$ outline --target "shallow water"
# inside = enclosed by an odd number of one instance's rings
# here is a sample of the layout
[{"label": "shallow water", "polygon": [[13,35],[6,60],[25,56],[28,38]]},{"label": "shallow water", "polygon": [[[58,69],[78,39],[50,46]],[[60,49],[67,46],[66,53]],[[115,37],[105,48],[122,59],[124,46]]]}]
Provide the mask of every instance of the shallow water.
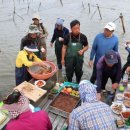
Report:
[{"label": "shallow water", "polygon": [[[0,51],[1,49],[0,56],[0,93],[11,90],[15,85],[14,73],[15,61],[18,52],[20,47],[20,41],[23,36],[27,34],[28,26],[32,21],[31,20],[33,14],[38,12],[43,20],[43,22],[49,32],[49,36],[47,40],[48,58],[50,60],[55,61],[54,54],[54,48],[50,48],[49,43],[53,33],[54,26],[56,19],[60,17],[64,19],[65,21],[64,25],[69,28],[69,23],[74,19],[78,19],[81,23],[81,32],[85,34],[88,38],[90,49],[85,53],[84,72],[83,78],[89,79],[91,74],[91,70],[88,66],[88,61],[92,42],[96,34],[102,31],[105,24],[110,21],[113,21],[119,17],[120,13],[123,13],[125,24],[126,29],[126,33],[124,36],[120,20],[115,21],[117,28],[115,32],[119,37],[120,44],[119,49],[122,59],[123,63],[126,61],[127,53],[123,47],[122,42],[129,40],[129,36],[130,32],[129,28],[130,26],[130,21],[129,17],[130,17],[129,9],[130,1],[128,0],[108,0],[110,1],[102,0],[67,0],[63,0],[63,6],[61,5],[60,0],[13,0],[9,0],[11,1],[5,0],[1,0],[0,3]],[[95,13],[96,7],[95,7],[97,3],[101,7],[100,9],[102,17],[101,21],[97,10]],[[88,3],[90,3],[90,8],[91,12],[89,14],[88,7]],[[14,21],[13,19],[14,4],[15,6],[15,12]],[[28,7],[28,2],[29,3],[29,10]],[[41,6],[39,5],[41,1]]]}]

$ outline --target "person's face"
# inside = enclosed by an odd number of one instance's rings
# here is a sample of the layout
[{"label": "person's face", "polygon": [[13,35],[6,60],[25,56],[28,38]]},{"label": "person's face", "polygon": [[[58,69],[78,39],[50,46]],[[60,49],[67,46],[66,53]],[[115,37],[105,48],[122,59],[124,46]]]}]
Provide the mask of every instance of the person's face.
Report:
[{"label": "person's face", "polygon": [[104,30],[104,34],[106,37],[110,37],[114,31],[110,31],[109,29],[105,28]]},{"label": "person's face", "polygon": [[62,30],[62,25],[57,25],[57,29],[60,30]]},{"label": "person's face", "polygon": [[37,19],[33,19],[35,25],[38,25],[39,24],[39,20]]},{"label": "person's face", "polygon": [[77,24],[71,28],[72,33],[75,35],[79,35],[80,33],[80,26],[81,25]]},{"label": "person's face", "polygon": [[36,33],[34,34],[30,34],[30,37],[34,39],[38,36],[37,35]]}]

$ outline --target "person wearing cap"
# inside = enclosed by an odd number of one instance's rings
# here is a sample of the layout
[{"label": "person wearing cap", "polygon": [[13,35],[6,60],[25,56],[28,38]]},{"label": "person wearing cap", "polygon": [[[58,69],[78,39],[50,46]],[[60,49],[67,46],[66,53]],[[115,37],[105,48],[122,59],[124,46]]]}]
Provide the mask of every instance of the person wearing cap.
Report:
[{"label": "person wearing cap", "polygon": [[89,81],[88,80],[84,80],[80,82],[79,87],[79,91],[81,102],[81,106],[79,106],[73,110],[70,114],[69,121],[69,126],[68,130],[117,130],[114,117],[110,107],[106,104],[102,102],[97,99],[97,93],[96,88],[97,86],[93,84]]},{"label": "person wearing cap", "polygon": [[41,21],[41,19],[39,15],[38,14],[34,14],[32,19],[33,21],[33,25],[36,25],[38,29],[41,33],[40,34],[40,39],[41,53],[41,58],[44,60],[46,60],[46,54],[47,50],[46,45],[46,39],[48,35],[48,31],[47,30]]},{"label": "person wearing cap", "polygon": [[0,109],[5,110],[7,110],[9,112],[10,120],[6,125],[5,130],[52,130],[52,125],[49,118],[48,114],[45,111],[41,110],[37,112],[32,112],[29,106],[29,101],[26,96],[22,93],[16,90],[15,90],[10,94],[9,94],[7,98],[3,100],[4,105]]},{"label": "person wearing cap", "polygon": [[56,22],[56,23],[53,35],[51,40],[50,45],[52,48],[54,41],[55,43],[55,54],[57,59],[57,63],[58,69],[62,69],[61,59],[62,55],[62,49],[64,38],[68,33],[69,35],[69,30],[65,27],[63,26],[64,20],[60,18],[58,18]]},{"label": "person wearing cap", "polygon": [[100,100],[101,95],[100,97],[101,90],[105,90],[105,87],[108,80],[110,78],[112,82],[112,89],[114,89],[115,90],[119,85],[121,78],[121,73],[122,75],[121,68],[121,60],[120,55],[116,52],[112,50],[110,50],[106,52],[105,55],[100,58],[98,62],[96,68],[97,66],[97,83],[96,83],[98,87],[97,86],[97,90],[99,98]]},{"label": "person wearing cap", "polygon": [[77,20],[73,20],[70,24],[71,29],[71,33],[67,35],[64,39],[64,44],[62,50],[62,64],[65,65],[66,69],[66,76],[68,81],[71,82],[72,82],[73,75],[75,72],[76,78],[76,82],[79,83],[81,79],[83,72],[82,70],[84,58],[84,53],[88,48],[88,44],[87,37],[83,34],[80,32],[80,22]]},{"label": "person wearing cap", "polygon": [[36,47],[35,45],[28,45],[24,47],[24,49],[19,52],[17,56],[16,61],[15,73],[16,85],[18,85],[24,81],[29,81],[31,78],[30,74],[28,73],[27,68],[34,65],[41,65],[42,63],[41,59],[38,58],[34,53],[34,52],[38,52],[39,51]]},{"label": "person wearing cap", "polygon": [[[118,39],[116,35],[115,36],[114,32],[116,28],[116,26],[113,22],[109,22],[109,24],[108,22],[104,28],[104,32],[97,35],[94,40],[91,51],[90,56],[89,66],[92,67],[93,65],[93,70],[92,75],[90,79],[91,82],[94,83],[95,83],[96,79],[96,65],[98,61],[101,57],[105,55],[105,53],[109,50],[113,50],[117,52],[118,52]],[[94,58],[94,62],[93,64],[93,60]]]},{"label": "person wearing cap", "polygon": [[41,59],[41,53],[40,40],[39,36],[41,32],[39,31],[36,25],[30,25],[29,27],[28,34],[24,37],[23,37],[21,41],[20,50],[23,50],[25,46],[32,45],[38,46],[37,47],[39,51],[34,53]]}]

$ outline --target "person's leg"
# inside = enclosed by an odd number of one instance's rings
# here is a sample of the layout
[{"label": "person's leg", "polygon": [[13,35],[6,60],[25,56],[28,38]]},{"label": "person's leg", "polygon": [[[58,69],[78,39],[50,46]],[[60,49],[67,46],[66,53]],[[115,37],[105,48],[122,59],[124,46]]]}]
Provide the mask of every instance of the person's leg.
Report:
[{"label": "person's leg", "polygon": [[90,82],[94,84],[96,80],[96,64],[93,65],[93,70],[90,80]]},{"label": "person's leg", "polygon": [[79,83],[83,74],[83,69],[82,71],[83,63],[83,57],[79,57],[81,58],[74,59],[76,60],[75,63],[75,71],[74,69],[76,77],[76,82]]},{"label": "person's leg", "polygon": [[55,52],[57,60],[57,64],[59,69],[62,69],[61,59],[62,53],[62,43],[61,43],[57,41],[55,43]]},{"label": "person's leg", "polygon": [[74,59],[70,57],[67,57],[65,61],[65,67],[67,80],[70,82],[72,82],[72,80],[74,72]]}]

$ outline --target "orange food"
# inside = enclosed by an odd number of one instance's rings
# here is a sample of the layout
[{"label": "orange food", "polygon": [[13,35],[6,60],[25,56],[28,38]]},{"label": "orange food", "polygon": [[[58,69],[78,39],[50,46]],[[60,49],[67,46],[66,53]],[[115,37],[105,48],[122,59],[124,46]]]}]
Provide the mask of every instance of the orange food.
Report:
[{"label": "orange food", "polygon": [[130,111],[125,111],[127,112],[122,112],[122,116],[125,118],[126,118],[130,117]]},{"label": "orange food", "polygon": [[42,87],[44,83],[42,81],[38,81],[36,85],[41,87],[41,85]]},{"label": "orange food", "polygon": [[124,93],[124,96],[128,98],[130,98],[130,93]]},{"label": "orange food", "polygon": [[67,92],[70,93],[72,92],[72,88],[67,88]]}]

